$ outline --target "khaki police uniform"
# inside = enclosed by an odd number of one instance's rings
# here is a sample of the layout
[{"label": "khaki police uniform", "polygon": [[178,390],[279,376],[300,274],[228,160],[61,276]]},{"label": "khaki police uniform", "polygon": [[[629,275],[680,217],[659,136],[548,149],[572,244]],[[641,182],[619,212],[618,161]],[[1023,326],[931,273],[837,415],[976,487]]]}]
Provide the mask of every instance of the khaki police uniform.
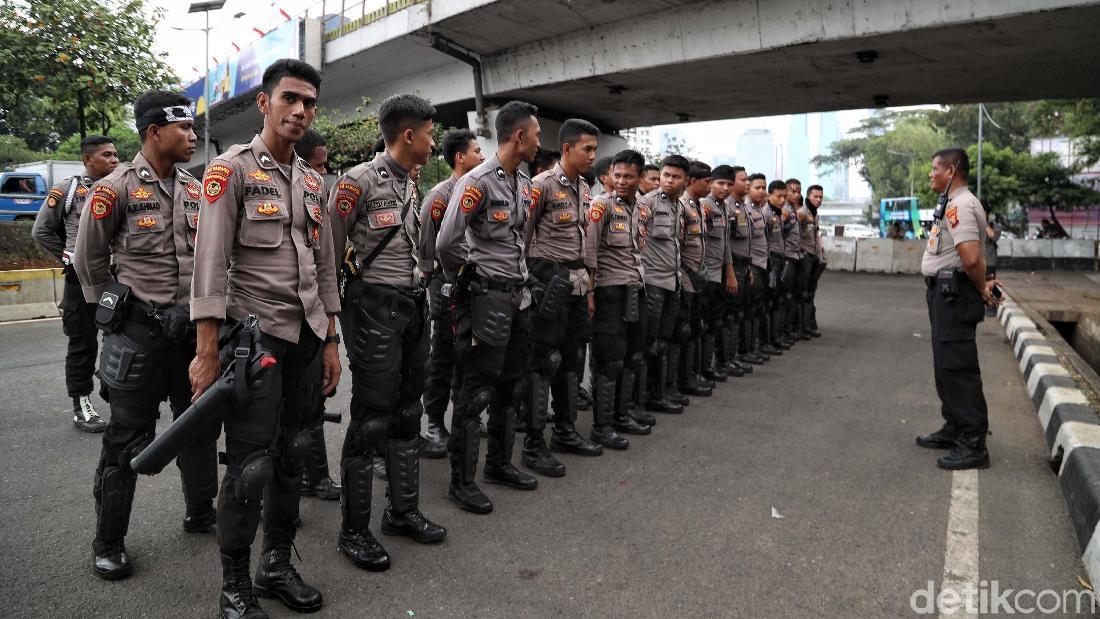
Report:
[{"label": "khaki police uniform", "polygon": [[678,334],[670,342],[670,361],[668,389],[674,394],[679,388],[690,394],[709,395],[709,389],[700,383],[701,368],[698,363],[697,352],[701,349],[703,335],[706,328],[705,321],[706,310],[704,293],[709,275],[705,267],[707,233],[702,203],[685,193],[679,198],[682,223],[681,228],[681,245],[680,278],[682,284],[679,315],[676,328]]},{"label": "khaki police uniform", "polygon": [[676,335],[675,330],[679,313],[680,271],[680,246],[682,219],[678,198],[670,196],[658,188],[648,194],[645,199],[649,214],[646,242],[642,250],[642,261],[645,275],[646,293],[647,374],[648,388],[647,405],[652,409],[677,413],[682,408],[668,402],[666,388],[671,358],[668,354],[669,345]]}]

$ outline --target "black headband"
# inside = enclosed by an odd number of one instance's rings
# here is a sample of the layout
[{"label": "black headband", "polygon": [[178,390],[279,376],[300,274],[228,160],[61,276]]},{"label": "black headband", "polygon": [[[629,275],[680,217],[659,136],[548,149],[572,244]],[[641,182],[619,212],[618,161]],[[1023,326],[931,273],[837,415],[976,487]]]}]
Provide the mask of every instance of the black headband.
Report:
[{"label": "black headband", "polygon": [[152,125],[164,126],[175,122],[188,121],[193,121],[194,119],[189,106],[185,105],[174,105],[161,108],[154,107],[145,111],[140,117],[136,118],[136,126],[139,132]]}]

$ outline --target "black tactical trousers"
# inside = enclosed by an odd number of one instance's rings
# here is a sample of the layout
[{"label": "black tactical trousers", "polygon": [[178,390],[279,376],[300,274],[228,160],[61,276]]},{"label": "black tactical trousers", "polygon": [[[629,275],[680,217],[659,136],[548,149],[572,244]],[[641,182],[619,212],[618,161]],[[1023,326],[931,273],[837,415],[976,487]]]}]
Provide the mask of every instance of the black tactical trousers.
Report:
[{"label": "black tactical trousers", "polygon": [[431,324],[430,347],[430,358],[428,364],[428,376],[424,396],[425,415],[434,423],[442,424],[448,404],[452,397],[456,398],[460,384],[456,361],[454,323],[454,305],[451,299],[443,296],[440,290],[444,283],[442,275],[437,275],[431,280],[429,309]]},{"label": "black tactical trousers", "polygon": [[[96,536],[93,546],[96,554],[101,554],[122,541],[127,531],[137,475],[129,468],[129,458],[154,437],[160,401],[167,399],[175,419],[190,406],[191,392],[188,369],[195,353],[195,341],[193,335],[177,343],[166,338],[152,319],[135,313],[116,332],[105,335],[100,367],[103,391],[110,404],[111,414],[102,438],[102,450],[95,476],[93,492],[98,508]],[[216,443],[221,425],[211,423],[203,433],[182,449],[177,459],[185,502],[191,508],[209,507],[217,493],[217,466]]]},{"label": "black tactical trousers", "polygon": [[[549,380],[555,411],[561,411],[568,400],[567,373],[577,374],[578,381],[583,372],[584,358],[583,351],[589,337],[590,325],[586,296],[572,295],[571,286],[550,306],[537,295],[531,313],[531,334],[532,346],[528,372],[537,372],[541,375],[540,380]],[[528,260],[530,274],[539,282],[539,287],[547,287],[553,277],[569,282],[569,268],[563,265],[539,259]],[[528,403],[528,427],[540,432],[545,424],[545,418],[540,416],[544,411],[533,410],[537,406],[545,406],[536,393],[532,393]],[[536,389],[535,385],[528,384],[528,389]]]},{"label": "black tactical trousers", "polygon": [[930,320],[935,382],[937,393],[941,402],[941,413],[949,427],[961,435],[984,437],[988,429],[988,413],[983,387],[976,344],[976,326],[984,317],[984,306],[980,294],[970,281],[962,276],[957,296],[950,297],[936,290],[934,278],[927,278],[926,299]]},{"label": "black tactical trousers", "polygon": [[452,434],[459,450],[472,449],[476,454],[477,442],[468,440],[472,433],[476,436],[476,419],[487,407],[489,412],[487,428],[490,437],[486,460],[501,466],[510,460],[514,438],[516,406],[522,394],[522,380],[529,363],[531,328],[529,308],[519,309],[524,292],[521,285],[493,282],[474,276],[456,304],[456,352],[464,373],[459,401],[452,416]]},{"label": "black tactical trousers", "polygon": [[637,315],[633,321],[626,321],[626,314],[629,291],[626,285],[600,286],[595,289],[595,315],[592,325],[592,354],[596,364],[596,371],[600,372],[610,364],[623,364],[632,365],[631,360],[639,361],[646,345],[646,322],[644,294],[640,288]]},{"label": "black tactical trousers", "polygon": [[[309,454],[310,430],[317,425],[321,409],[322,354],[323,342],[306,322],[302,322],[297,344],[261,332],[259,345],[276,359],[276,366],[265,377],[261,392],[254,392],[252,402],[246,406],[233,408],[224,416],[226,473],[222,480],[218,503],[218,546],[228,554],[248,549],[252,545],[261,515],[261,498],[265,534],[264,547],[287,545],[294,538],[295,523],[299,515],[300,479]],[[255,475],[256,468],[266,468],[267,474]],[[265,457],[270,465],[261,467]],[[223,332],[232,325],[223,325]]]},{"label": "black tactical trousers", "polygon": [[68,344],[65,363],[65,375],[67,391],[70,397],[78,397],[90,394],[93,390],[93,377],[98,349],[98,330],[95,323],[95,313],[97,304],[85,302],[83,292],[72,265],[64,268],[65,281],[62,300],[58,308],[62,311],[62,329],[68,340]]}]

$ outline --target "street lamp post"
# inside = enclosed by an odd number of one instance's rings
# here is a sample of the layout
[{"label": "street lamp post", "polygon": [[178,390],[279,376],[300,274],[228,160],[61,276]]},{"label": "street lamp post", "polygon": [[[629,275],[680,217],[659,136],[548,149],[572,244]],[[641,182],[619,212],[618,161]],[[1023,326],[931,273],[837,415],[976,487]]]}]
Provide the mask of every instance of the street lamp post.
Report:
[{"label": "street lamp post", "polygon": [[211,80],[209,74],[209,36],[210,28],[209,17],[210,11],[221,9],[227,0],[209,0],[201,2],[192,3],[189,7],[188,13],[204,12],[205,16],[205,25],[203,29],[205,41],[205,60],[204,91],[203,96],[205,100],[204,139],[204,165],[209,163],[209,145],[210,141],[209,130],[211,122],[210,95]]}]

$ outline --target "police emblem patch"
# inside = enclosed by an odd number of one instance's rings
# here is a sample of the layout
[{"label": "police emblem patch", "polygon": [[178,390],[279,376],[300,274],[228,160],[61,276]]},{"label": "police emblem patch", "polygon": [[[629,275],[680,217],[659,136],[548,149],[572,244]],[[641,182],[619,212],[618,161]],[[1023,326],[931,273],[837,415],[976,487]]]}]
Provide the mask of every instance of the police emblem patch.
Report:
[{"label": "police emblem patch", "polygon": [[313,176],[307,174],[303,179],[303,183],[306,188],[312,191],[319,191],[321,184],[320,180]]},{"label": "police emblem patch", "polygon": [[193,199],[199,199],[201,195],[201,190],[197,182],[190,181],[185,185],[185,190],[188,196]]},{"label": "police emblem patch", "polygon": [[259,182],[266,182],[271,180],[272,176],[262,170],[258,169],[246,175],[249,178]]},{"label": "police emblem patch", "polygon": [[951,206],[946,209],[945,216],[949,222],[952,228],[956,228],[959,223],[958,215],[957,211],[957,207]]},{"label": "police emblem patch", "polygon": [[157,219],[153,217],[149,216],[143,216],[136,221],[136,224],[138,227],[148,229],[154,227],[157,223]]},{"label": "police emblem patch", "polygon": [[605,207],[603,203],[594,204],[590,210],[589,219],[594,222],[601,220],[603,216],[605,211]]},{"label": "police emblem patch", "polygon": [[280,211],[280,207],[274,203],[267,202],[260,204],[257,208],[257,213],[268,216],[276,214]]},{"label": "police emblem patch", "polygon": [[103,185],[95,186],[92,198],[91,211],[95,219],[102,219],[109,215],[118,196],[118,194],[111,188]]},{"label": "police emblem patch", "polygon": [[139,187],[130,193],[131,197],[137,200],[145,200],[152,197],[152,193],[143,187]]},{"label": "police emblem patch", "polygon": [[502,210],[497,210],[492,213],[491,217],[495,221],[500,222],[504,222],[509,219],[509,215],[508,211]]},{"label": "police emblem patch", "polygon": [[437,199],[432,200],[430,215],[433,221],[437,221],[441,220],[445,214],[446,204],[442,199]]},{"label": "police emblem patch", "polygon": [[463,192],[460,203],[462,211],[468,213],[482,200],[483,194],[481,190],[474,186],[470,185],[466,185]]},{"label": "police emblem patch", "polygon": [[47,208],[52,208],[56,207],[59,203],[64,194],[61,190],[57,188],[52,188],[49,193],[46,202]]},{"label": "police emblem patch", "polygon": [[203,191],[208,203],[213,204],[224,194],[229,177],[233,171],[227,166],[220,164],[214,164],[209,166],[206,172],[203,183]]}]

